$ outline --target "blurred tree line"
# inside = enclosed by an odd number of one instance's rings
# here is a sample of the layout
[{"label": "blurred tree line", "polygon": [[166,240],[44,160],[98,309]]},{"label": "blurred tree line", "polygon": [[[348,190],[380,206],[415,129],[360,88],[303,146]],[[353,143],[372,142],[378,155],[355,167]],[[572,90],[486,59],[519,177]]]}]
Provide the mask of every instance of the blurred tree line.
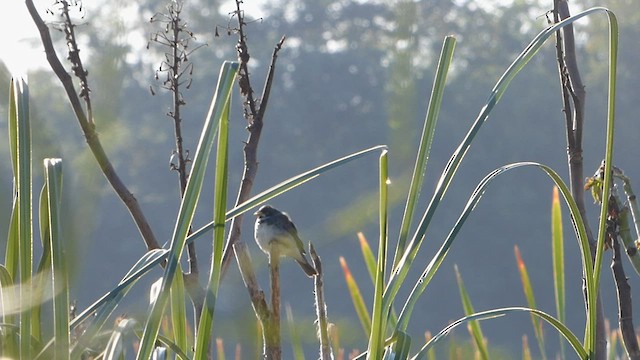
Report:
[{"label": "blurred tree line", "polygon": [[[248,17],[254,19],[247,28],[254,79],[263,79],[274,44],[284,35],[288,36],[280,56],[259,152],[260,167],[255,188],[256,192],[314,166],[374,144],[388,144],[391,150],[392,200],[396,208],[391,214],[391,234],[397,234],[403,201],[397,196],[406,192],[414,155],[410,152],[418,138],[443,37],[453,33],[458,40],[429,166],[438,174],[476,116],[491,89],[508,64],[547,23],[546,14],[553,2],[515,0],[499,5],[493,2],[434,0],[413,1],[273,0],[245,4]],[[179,201],[179,189],[168,163],[173,148],[172,123],[165,115],[171,101],[153,77],[164,55],[162,48],[146,42],[154,32],[163,31],[147,20],[165,8],[163,2],[120,0],[87,5],[80,32],[81,53],[89,70],[97,128],[116,168],[141,203],[162,243],[170,237]],[[104,180],[87,149],[58,82],[47,68],[30,72],[36,160],[44,154],[65,158],[65,206],[71,225],[65,229],[80,257],[75,284],[84,292],[74,294],[82,308],[117,282],[145,249],[129,216]],[[478,310],[490,307],[524,304],[513,259],[513,244],[518,244],[526,259],[542,264],[531,275],[541,309],[553,311],[553,297],[550,286],[549,213],[551,186],[542,175],[528,170],[492,189],[479,206],[484,208],[468,224],[445,267],[458,263]],[[546,163],[566,175],[565,144],[554,49],[551,42],[514,82],[474,146],[483,149],[470,154],[464,164],[422,252],[433,252],[440,244],[477,182],[489,171],[507,162],[530,160]],[[376,160],[372,158],[352,165],[273,201],[291,214],[305,239],[313,241],[325,261],[329,315],[341,328],[345,348],[363,346],[365,340],[353,323],[354,316],[336,260],[341,254],[352,260],[354,275],[365,279],[366,270],[358,261],[357,230],[375,240],[376,198]],[[186,0],[184,16],[202,47],[190,56],[194,66],[192,86],[182,94],[187,102],[183,116],[185,147],[193,152],[208,107],[220,62],[236,57],[229,3],[212,0]],[[618,14],[621,23],[618,131],[620,165],[631,178],[639,178],[632,146],[640,130],[633,114],[637,107],[640,12],[633,0],[590,0],[574,5],[573,12],[595,5],[608,7]],[[595,170],[600,163],[606,96],[606,27],[604,18],[579,25],[581,64],[588,92],[585,165]],[[440,272],[422,303],[425,316],[413,322],[412,329],[437,331],[462,313],[452,273]],[[224,281],[220,308],[227,313],[229,333],[219,334],[232,344],[254,327],[233,324],[250,306],[235,269]],[[517,353],[522,333],[532,333],[526,317],[487,325],[489,340]],[[232,109],[230,191],[235,194],[242,170],[241,145],[245,135],[240,103]],[[567,252],[569,288],[568,301],[579,306],[568,324],[583,324],[579,259],[575,242],[569,242]],[[11,184],[7,145],[1,148],[0,233],[7,233]],[[283,299],[309,299],[291,304],[299,319],[311,319],[311,286],[283,288]],[[0,138],[6,138],[6,111],[9,75],[5,68],[0,74],[5,86],[0,86]],[[194,223],[203,224],[211,218],[211,207],[204,196]],[[207,264],[210,245],[205,241],[197,244],[203,264]],[[253,221],[245,221],[244,239],[251,243]],[[428,173],[423,194],[429,195],[436,178]],[[144,309],[146,301],[134,301],[134,309]],[[289,277],[302,283],[295,270]],[[256,261],[265,262],[254,247]]]}]

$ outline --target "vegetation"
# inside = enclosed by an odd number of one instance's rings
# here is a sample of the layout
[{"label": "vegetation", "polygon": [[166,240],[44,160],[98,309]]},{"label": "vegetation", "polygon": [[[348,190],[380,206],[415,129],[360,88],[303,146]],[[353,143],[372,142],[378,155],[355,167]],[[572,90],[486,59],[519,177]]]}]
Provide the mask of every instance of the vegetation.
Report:
[{"label": "vegetation", "polygon": [[[623,351],[632,359],[640,357],[632,320],[630,291],[623,268],[619,239],[637,273],[637,208],[630,175],[617,168],[613,158],[618,60],[618,21],[613,12],[604,8],[589,8],[570,17],[566,1],[554,1],[548,25],[525,43],[526,32],[513,30],[525,7],[518,2],[500,10],[507,21],[494,29],[483,25],[484,34],[500,34],[510,41],[477,42],[462,50],[461,62],[455,63],[456,36],[441,36],[441,46],[430,30],[449,27],[448,17],[489,21],[491,13],[466,2],[456,5],[400,2],[394,6],[373,3],[285,2],[273,8],[264,7],[274,28],[292,35],[287,38],[264,32],[272,45],[270,61],[252,65],[252,25],[238,0],[225,26],[215,27],[215,34],[237,35],[235,61],[222,64],[207,114],[186,107],[188,89],[212,73],[211,61],[199,57],[208,48],[195,44],[197,33],[183,19],[189,8],[176,0],[152,17],[152,24],[165,26],[151,37],[165,49],[151,92],[162,97],[167,89],[173,139],[159,132],[154,122],[157,114],[141,102],[119,107],[137,87],[133,68],[125,66],[126,51],[117,52],[116,61],[104,65],[105,88],[93,80],[81,52],[80,28],[70,11],[82,4],[60,0],[50,11],[61,19],[52,26],[63,35],[70,67],[62,65],[50,30],[31,0],[26,4],[39,30],[48,61],[79,124],[91,155],[82,152],[63,130],[47,138],[36,130],[34,111],[55,110],[60,90],[38,96],[34,104],[29,90],[40,86],[37,76],[29,82],[14,77],[7,97],[8,135],[14,187],[4,262],[0,267],[3,318],[0,327],[1,355],[11,358],[124,358],[133,352],[137,358],[224,358],[224,345],[234,339],[224,319],[225,282],[239,281],[232,265],[234,258],[249,296],[242,309],[253,308],[261,336],[242,342],[240,351],[250,352],[253,345],[267,359],[283,358],[280,319],[281,299],[288,303],[286,316],[295,358],[304,358],[302,318],[293,314],[303,306],[314,311],[318,350],[322,359],[343,358],[356,329],[341,325],[331,306],[351,298],[364,334],[365,351],[354,351],[350,358],[387,359],[430,359],[445,355],[441,340],[449,340],[448,357],[500,358],[502,349],[487,346],[490,331],[480,327],[480,320],[529,314],[540,358],[604,359]],[[462,280],[475,263],[467,258],[453,271],[462,303],[457,318],[432,334],[420,323],[417,334],[411,327],[425,320],[423,298],[449,299],[435,291],[423,296],[437,275],[448,272],[445,261],[454,243],[464,243],[463,226],[477,213],[507,214],[511,210],[483,208],[479,201],[494,181],[527,168],[542,170],[555,186],[549,232],[531,225],[530,239],[551,238],[554,312],[542,309],[524,259],[539,253],[515,248],[516,263],[527,306],[474,306],[471,301],[478,289],[491,289],[490,280],[474,278],[472,288]],[[300,189],[311,189],[298,206],[317,215],[323,201],[337,204],[327,215],[329,229],[312,229],[308,251],[319,274],[308,283],[316,298],[281,294],[280,277],[292,278],[277,261],[271,263],[269,300],[254,269],[261,263],[250,258],[242,214],[268,201],[284,201]],[[506,100],[516,114],[536,111],[544,115],[554,103],[564,111],[569,176],[566,184],[553,163],[508,161],[483,177],[468,198],[457,180],[468,175],[461,166],[465,156],[480,163],[482,149],[469,151],[481,129]],[[101,191],[80,177],[95,179],[99,170],[127,210],[129,218],[114,215],[106,221],[139,233],[147,251],[142,254],[112,234],[109,241],[137,260],[128,270],[106,265],[123,278],[101,296],[92,296],[88,306],[77,306],[72,300],[86,288],[70,285],[78,278],[98,279],[99,275],[73,272],[85,255],[77,239],[95,236],[83,210],[96,205],[90,200],[81,203],[61,193],[84,191],[91,197]],[[585,131],[589,125],[573,30],[574,22],[589,19],[589,27],[604,15],[609,29],[607,41],[599,43],[598,56],[606,52],[606,126],[595,133],[604,139],[596,172],[585,184],[583,152],[593,151],[594,133]],[[153,194],[164,195],[155,204],[169,204],[166,187],[152,192],[153,176],[120,169],[161,162],[142,146],[156,143],[172,144],[170,168],[178,173],[179,201],[172,201],[176,211],[153,211]],[[358,236],[370,283],[356,280],[364,274],[352,273],[353,254],[340,258],[341,271],[321,240],[368,226],[375,223],[378,241],[374,251],[363,233]],[[606,329],[602,266],[606,250],[611,248],[620,330]],[[554,64],[540,58],[544,44],[555,40],[561,101],[546,102],[551,82],[540,69]],[[418,85],[432,70],[434,79],[420,138],[415,138]],[[580,265],[566,260],[560,198],[569,210]],[[504,150],[530,128],[512,124],[489,129],[495,132],[493,151]],[[231,93],[237,80],[247,132],[242,152],[231,156],[239,136]],[[458,144],[441,172],[431,170],[438,153],[446,150],[435,133],[438,119],[448,120],[443,140]],[[600,207],[597,231],[591,231],[584,191],[589,189]],[[128,314],[124,312],[137,290],[149,291],[148,309]],[[42,181],[34,170],[42,151],[72,153],[71,159],[45,158]],[[461,324],[467,324],[474,348],[457,343],[450,333]],[[75,175],[72,188],[62,186],[63,161],[65,177],[88,165],[93,160],[93,175]],[[583,303],[567,305],[567,278],[583,294]],[[342,270],[349,292],[332,293],[326,288]],[[485,103],[466,100],[489,81],[495,82]],[[503,238],[509,230],[482,219],[491,239]],[[493,46],[515,58],[502,66],[485,48]],[[388,70],[381,79],[367,56],[378,54]],[[536,99],[513,98],[520,88],[538,86]],[[470,109],[480,109],[472,125],[453,121]],[[387,116],[387,145],[378,145],[380,118]],[[444,197],[465,203],[459,216],[445,206]],[[532,188],[541,182],[532,175],[517,182],[517,189]],[[561,137],[547,133],[533,148],[561,142]],[[285,112],[299,116],[273,126],[268,120]],[[420,30],[419,14],[428,12],[435,23]],[[466,36],[483,36],[462,19],[453,25],[467,28]],[[355,88],[339,86],[346,81],[375,91],[349,94]],[[183,119],[204,118],[203,126],[186,128]],[[238,195],[232,204],[228,199],[228,186],[238,183]],[[275,69],[301,66],[301,78]],[[523,358],[532,358],[527,336],[522,339]],[[375,103],[387,103],[387,115],[370,110]],[[568,318],[584,309],[583,324],[576,325]],[[252,327],[254,321],[232,314],[229,319]],[[123,131],[119,116],[139,120]],[[294,63],[280,54],[292,42]],[[314,92],[314,84],[324,89],[327,84],[336,86],[337,92]],[[263,91],[256,91],[255,75],[265,75]],[[147,182],[130,187],[132,177],[143,174]],[[114,42],[96,32],[87,37],[93,41]],[[32,187],[43,184],[39,202],[34,201]],[[256,193],[252,188],[265,182],[278,184]],[[489,244],[470,245],[487,257]],[[475,68],[488,68],[498,69],[481,78]],[[207,91],[197,90],[190,102],[200,102]],[[353,183],[364,189],[354,197],[352,188],[340,182]],[[622,183],[628,207],[613,185]],[[327,109],[336,107],[342,118],[333,120]],[[295,14],[280,12],[288,6],[305,10]],[[292,149],[309,148],[304,160]],[[141,142],[131,150],[120,150],[133,140]],[[357,131],[344,130],[347,121],[354,121]],[[201,258],[212,259],[207,268],[198,265]],[[379,155],[376,169],[371,165],[371,154]],[[425,191],[428,181],[436,182],[432,193]],[[325,58],[331,58],[333,66],[323,70]],[[40,247],[32,223],[39,224]],[[307,116],[319,116],[322,122],[306,121]],[[198,67],[207,68],[197,78],[193,75]],[[549,125],[528,124],[534,131]],[[426,207],[420,193],[430,193]],[[531,82],[517,83],[522,73]],[[214,177],[205,175],[210,162]],[[121,99],[109,99],[109,89]],[[221,338],[213,352],[213,337]],[[343,177],[325,181],[341,171]],[[316,31],[334,25],[335,31]],[[560,337],[550,340],[549,329]],[[257,179],[267,169],[267,180]],[[146,199],[133,195],[141,190]],[[320,166],[299,165],[321,162]]]}]

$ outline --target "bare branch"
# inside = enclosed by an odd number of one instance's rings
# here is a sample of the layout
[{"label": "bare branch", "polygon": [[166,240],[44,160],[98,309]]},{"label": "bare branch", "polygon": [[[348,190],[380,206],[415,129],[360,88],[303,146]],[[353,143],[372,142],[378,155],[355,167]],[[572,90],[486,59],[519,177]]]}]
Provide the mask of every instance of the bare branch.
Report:
[{"label": "bare branch", "polygon": [[[136,199],[124,184],[116,172],[107,156],[96,132],[93,119],[89,119],[83,109],[71,77],[66,71],[55,52],[49,30],[37,11],[32,0],[26,0],[25,3],[32,18],[39,31],[48,62],[64,88],[73,110],[83,132],[87,143],[107,180],[128,209],[148,249],[160,248],[153,232]],[[81,67],[73,71],[83,73],[85,69]],[[89,96],[88,87],[82,95]]]}]

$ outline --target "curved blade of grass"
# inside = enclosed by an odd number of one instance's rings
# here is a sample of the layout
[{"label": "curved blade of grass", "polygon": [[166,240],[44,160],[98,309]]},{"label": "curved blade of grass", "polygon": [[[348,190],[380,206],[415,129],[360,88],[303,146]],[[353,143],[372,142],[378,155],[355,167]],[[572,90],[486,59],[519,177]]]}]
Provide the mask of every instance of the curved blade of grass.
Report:
[{"label": "curved blade of grass", "polygon": [[79,358],[81,353],[84,351],[84,347],[90,340],[94,339],[108,318],[112,313],[133,284],[143,275],[162,262],[166,257],[167,249],[155,249],[149,251],[143,255],[129,271],[118,285],[108,293],[104,295],[72,320],[70,324],[70,329],[73,330],[95,313],[90,324],[86,328],[81,336],[72,347],[71,358]]},{"label": "curved blade of grass", "polygon": [[[598,290],[599,286],[607,224],[606,225],[610,189],[613,183],[612,173],[615,117],[616,83],[618,42],[618,24],[616,16],[609,9],[597,8],[593,11],[604,11],[608,17],[609,25],[609,41],[608,104],[607,119],[606,140],[604,162],[605,160],[603,197],[601,206],[596,254],[594,264],[593,279],[587,278],[587,283],[593,281],[591,288]],[[586,334],[589,335],[586,341],[588,351],[593,352],[596,348],[596,310],[597,292],[595,291],[587,294],[589,308],[588,325]]]},{"label": "curved blade of grass", "polygon": [[[541,31],[517,57],[508,68],[498,81],[490,93],[489,97],[467,134],[449,160],[438,182],[433,196],[416,230],[401,259],[394,268],[389,282],[385,291],[384,298],[385,308],[389,308],[407,275],[409,270],[426,235],[426,232],[437,207],[444,196],[456,172],[469,149],[473,140],[495,106],[499,101],[508,87],[512,79],[516,76],[541,48],[548,38],[558,30],[572,23],[581,18],[599,11],[604,11],[610,14],[606,8],[593,8],[568,18]],[[595,316],[595,306],[591,306],[591,315]]]},{"label": "curved blade of grass", "polygon": [[385,282],[385,273],[387,256],[388,230],[387,222],[388,220],[387,209],[388,182],[389,184],[388,171],[388,152],[384,150],[380,156],[380,163],[379,167],[380,173],[380,178],[379,229],[379,243],[374,291],[371,330],[369,338],[367,359],[380,359],[384,352],[384,339],[386,332],[387,318],[388,312],[384,312],[383,303],[383,294]]},{"label": "curved blade of grass", "polygon": [[158,298],[152,305],[145,327],[137,356],[137,360],[145,360],[150,358],[158,335],[162,315],[168,298],[170,287],[179,264],[179,260],[185,245],[188,231],[191,224],[204,179],[206,167],[213,143],[216,130],[224,111],[225,105],[228,101],[235,76],[239,63],[225,62],[222,66],[216,89],[201,135],[192,164],[192,168],[178,215],[168,254],[167,261]]},{"label": "curved blade of grass", "polygon": [[[397,330],[405,331],[416,301],[430,282],[446,256],[453,242],[461,228],[494,178],[516,168],[527,166],[533,166],[541,169],[549,176],[558,187],[564,198],[570,210],[581,253],[582,264],[587,278],[593,277],[593,269],[588,240],[586,233],[585,227],[576,204],[572,197],[569,189],[555,171],[547,166],[542,164],[531,162],[521,162],[503,166],[493,171],[483,178],[472,194],[459,218],[440,248],[429,263],[416,283],[400,315],[398,323]],[[590,293],[594,291],[593,284],[587,283],[587,292]]]},{"label": "curved blade of grass", "polygon": [[[563,234],[562,213],[559,196],[558,188],[553,186],[552,208],[551,212],[552,216],[552,251],[553,267],[554,289],[555,300],[557,316],[560,322],[565,323],[565,288],[564,265],[564,241]],[[564,342],[560,340],[560,358],[564,359],[565,355]]]},{"label": "curved blade of grass", "polygon": [[209,348],[209,341],[213,330],[214,310],[219,288],[222,265],[222,261],[225,242],[225,218],[227,199],[228,161],[228,135],[229,113],[231,99],[230,96],[225,104],[220,123],[217,147],[216,168],[214,190],[214,207],[213,216],[215,225],[213,239],[213,252],[212,261],[208,284],[206,290],[205,300],[197,332],[195,351],[195,359],[206,359]]},{"label": "curved blade of grass", "polygon": [[422,133],[420,143],[411,181],[407,200],[400,230],[399,238],[394,257],[393,266],[396,266],[405,250],[406,242],[420,192],[421,191],[427,164],[435,132],[435,128],[439,114],[444,92],[445,85],[449,67],[453,57],[456,40],[453,36],[447,36],[444,40],[437,67],[430,99]]},{"label": "curved blade of grass", "polygon": [[[469,322],[470,331],[481,359],[488,360],[489,356],[485,341],[485,338],[481,328],[479,322],[474,320]],[[459,290],[464,312],[466,316],[472,315],[475,311],[471,302],[471,300],[467,292],[461,275],[457,266],[458,265],[454,265],[454,269]]]},{"label": "curved blade of grass", "polygon": [[[517,245],[514,246],[514,251],[524,293],[529,308],[537,308],[534,293],[525,263]],[[538,318],[532,315],[531,317],[532,323],[542,359],[546,359],[543,329],[542,324]]]},{"label": "curved blade of grass", "polygon": [[53,305],[54,334],[55,342],[54,354],[56,359],[69,359],[70,338],[69,329],[69,308],[68,277],[67,260],[65,255],[63,237],[61,236],[60,223],[60,208],[62,185],[62,159],[44,159],[44,170],[47,194],[48,222],[50,248],[51,250],[52,278],[54,294]]},{"label": "curved blade of grass", "polygon": [[347,286],[357,315],[363,328],[365,336],[371,334],[371,320],[370,315],[363,297],[362,296],[358,285],[351,273],[343,256],[339,259],[344,275]]},{"label": "curved blade of grass", "polygon": [[572,346],[579,358],[584,360],[588,359],[588,354],[582,346],[578,338],[562,323],[553,317],[539,310],[521,307],[508,307],[480,312],[464,317],[455,321],[446,327],[436,335],[427,343],[423,346],[417,355],[412,358],[412,360],[425,359],[427,353],[430,348],[443,339],[453,330],[458,326],[467,322],[483,320],[499,317],[512,313],[521,312],[528,312],[546,321],[558,331]]},{"label": "curved blade of grass", "polygon": [[[330,170],[360,158],[372,152],[383,151],[388,148],[384,145],[379,145],[348,155],[289,179],[271,188],[266,190],[250,199],[246,202],[232,209],[226,213],[226,221],[230,220],[234,217],[245,212],[259,204],[265,202],[281,193],[310,180]],[[118,286],[103,296],[74,319],[71,326],[74,327],[104,304],[106,300],[114,297],[118,293],[142,276],[155,266],[163,261],[167,255],[167,251],[156,249],[150,253],[155,255],[147,258],[148,252],[129,272],[123,279]],[[213,221],[190,235],[187,239],[187,244],[192,242],[199,238],[215,227]],[[156,252],[161,250],[162,254],[158,255]]]},{"label": "curved blade of grass", "polygon": [[117,286],[75,317],[69,325],[72,330],[85,320],[95,313],[97,310],[108,302],[123,296],[121,293],[127,291],[129,287],[143,275],[162,262],[166,257],[167,249],[155,249],[149,251],[143,255],[129,271]]},{"label": "curved blade of grass", "polygon": [[[378,145],[343,157],[330,162],[288,179],[256,195],[239,205],[233,208],[226,213],[226,221],[229,221],[235,217],[275,197],[280,194],[285,192],[317,177],[330,170],[334,169],[352,161],[374,152],[387,150],[387,145]],[[214,228],[214,220],[191,234],[187,239],[187,243],[190,243]]]}]

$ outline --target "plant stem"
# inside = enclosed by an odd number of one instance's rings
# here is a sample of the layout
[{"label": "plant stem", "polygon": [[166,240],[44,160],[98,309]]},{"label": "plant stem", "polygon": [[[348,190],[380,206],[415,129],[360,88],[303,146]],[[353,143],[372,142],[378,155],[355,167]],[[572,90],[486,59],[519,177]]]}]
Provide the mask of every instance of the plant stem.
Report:
[{"label": "plant stem", "polygon": [[265,331],[265,359],[272,360],[280,360],[282,356],[280,333],[280,285],[279,270],[280,256],[276,252],[269,257],[271,288],[271,313],[269,319],[270,326]]}]

